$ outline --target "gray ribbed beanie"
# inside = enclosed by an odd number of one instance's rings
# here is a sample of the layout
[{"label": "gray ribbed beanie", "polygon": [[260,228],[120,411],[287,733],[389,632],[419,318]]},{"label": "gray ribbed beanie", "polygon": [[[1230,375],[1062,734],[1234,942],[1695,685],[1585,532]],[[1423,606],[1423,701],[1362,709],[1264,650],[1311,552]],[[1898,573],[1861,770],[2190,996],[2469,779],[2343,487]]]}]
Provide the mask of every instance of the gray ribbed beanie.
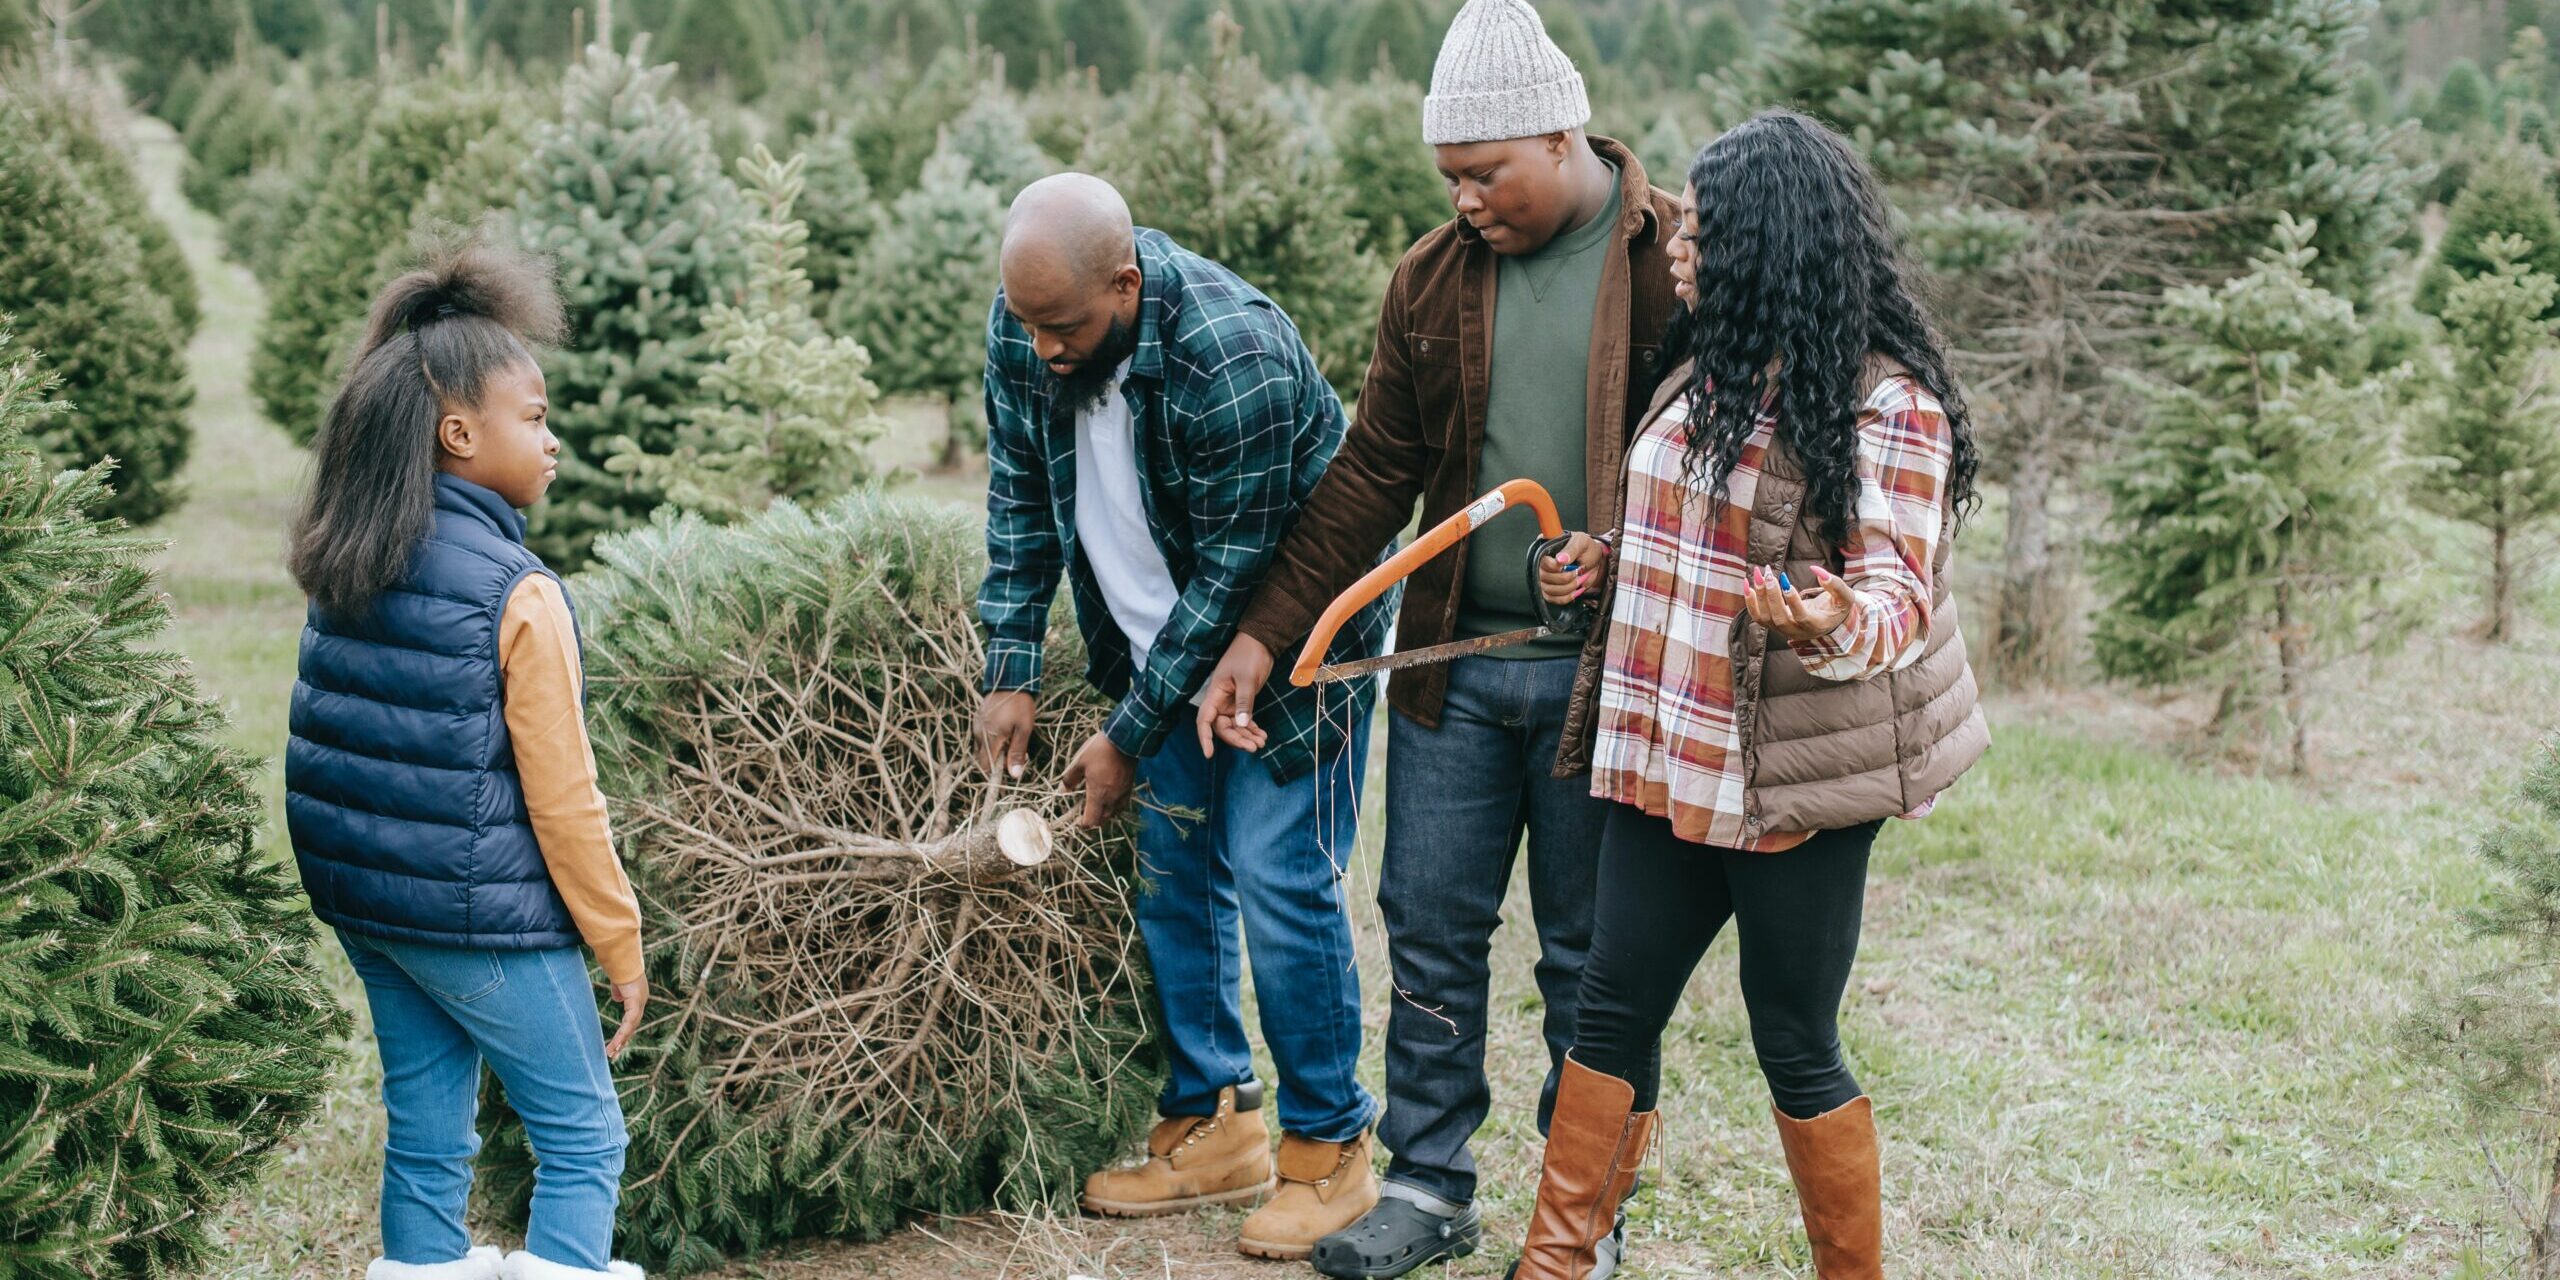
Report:
[{"label": "gray ribbed beanie", "polygon": [[1527,0],[1469,0],[1451,24],[1438,55],[1424,107],[1424,140],[1430,146],[1533,137],[1584,126],[1591,116],[1584,83],[1568,56],[1549,38],[1539,15]]}]

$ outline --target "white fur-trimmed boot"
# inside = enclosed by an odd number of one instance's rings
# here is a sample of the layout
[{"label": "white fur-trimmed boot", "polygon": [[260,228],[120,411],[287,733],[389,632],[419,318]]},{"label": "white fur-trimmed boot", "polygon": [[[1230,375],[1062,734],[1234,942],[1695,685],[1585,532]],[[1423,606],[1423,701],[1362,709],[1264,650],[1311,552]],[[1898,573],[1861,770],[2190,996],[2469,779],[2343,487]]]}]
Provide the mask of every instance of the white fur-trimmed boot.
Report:
[{"label": "white fur-trimmed boot", "polygon": [[480,1246],[471,1249],[463,1258],[448,1262],[431,1264],[402,1263],[381,1258],[374,1259],[367,1268],[366,1280],[502,1280],[502,1252],[497,1246]]},{"label": "white fur-trimmed boot", "polygon": [[620,1260],[611,1261],[605,1271],[599,1271],[571,1266],[547,1260],[522,1250],[507,1255],[504,1262],[503,1280],[645,1280],[644,1272],[637,1264]]}]

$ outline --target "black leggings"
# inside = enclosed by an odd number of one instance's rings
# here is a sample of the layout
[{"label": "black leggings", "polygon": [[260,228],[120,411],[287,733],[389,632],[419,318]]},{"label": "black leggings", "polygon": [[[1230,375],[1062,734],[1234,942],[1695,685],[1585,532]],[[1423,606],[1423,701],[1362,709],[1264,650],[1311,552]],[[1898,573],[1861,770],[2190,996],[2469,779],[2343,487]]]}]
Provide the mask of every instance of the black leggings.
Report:
[{"label": "black leggings", "polygon": [[1860,1088],[1842,1060],[1835,1021],[1857,948],[1868,854],[1881,822],[1822,832],[1795,848],[1777,853],[1746,852],[1694,843],[1674,835],[1670,820],[1612,804],[1600,847],[1593,941],[1582,979],[1575,1057],[1582,1065],[1632,1082],[1638,1111],[1654,1110],[1658,1094],[1661,1037],[1698,962],[1729,917],[1739,928],[1740,982],[1756,1054],[1778,1110],[1795,1119],[1812,1119],[1860,1096]]}]

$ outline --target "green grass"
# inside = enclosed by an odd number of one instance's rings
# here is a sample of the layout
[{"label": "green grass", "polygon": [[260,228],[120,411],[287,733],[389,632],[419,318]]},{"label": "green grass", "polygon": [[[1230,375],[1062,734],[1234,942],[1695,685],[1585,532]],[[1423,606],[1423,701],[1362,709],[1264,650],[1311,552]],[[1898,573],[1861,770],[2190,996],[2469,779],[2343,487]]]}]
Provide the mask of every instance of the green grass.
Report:
[{"label": "green grass", "polygon": [[[2392,1048],[2393,1030],[2413,1001],[2467,963],[2455,916],[2483,887],[2468,850],[2560,696],[2549,591],[2540,593],[2530,643],[2493,651],[2453,640],[2328,672],[2315,784],[2256,778],[2192,759],[2178,735],[2178,711],[2088,690],[1996,702],[1996,752],[1926,822],[1891,825],[1874,862],[1865,945],[1843,1017],[1852,1062],[1877,1101],[1886,1150],[1888,1251],[1899,1276],[2133,1277],[2474,1276],[2508,1274],[2520,1234],[2498,1207],[2484,1150],[2514,1159],[2516,1134],[2462,1115],[2441,1083]],[[155,195],[199,268],[210,314],[193,353],[199,430],[191,503],[161,527],[178,644],[232,710],[237,741],[266,757],[280,750],[301,605],[279,561],[301,459],[251,406],[241,385],[260,302],[245,273],[218,259],[211,222],[175,199],[176,147],[164,128],[144,122],[135,134]],[[1712,950],[1666,1043],[1664,1170],[1635,1207],[1633,1277],[1810,1274],[1737,995],[1730,938]],[[1125,1226],[1054,1217],[936,1225],[877,1246],[794,1245],[730,1275],[796,1277],[1295,1275],[1232,1254],[1233,1213]],[[371,1254],[380,1126],[370,1045],[360,1038],[324,1119],[282,1155],[271,1178],[224,1214],[223,1277],[351,1276]],[[1530,1202],[1538,1146],[1528,1106],[1543,1066],[1525,894],[1517,892],[1496,946],[1495,1114],[1479,1141],[1492,1243],[1449,1275],[1499,1276]],[[1354,922],[1370,992],[1367,1079],[1376,1087],[1386,998],[1372,821],[1355,862]],[[2442,569],[2446,632],[2466,621],[2469,541],[2430,525],[2424,551]],[[890,458],[914,467],[929,455],[937,412],[908,405]],[[950,501],[973,501],[977,481],[964,474],[915,481]],[[342,996],[358,990],[331,953]]]}]

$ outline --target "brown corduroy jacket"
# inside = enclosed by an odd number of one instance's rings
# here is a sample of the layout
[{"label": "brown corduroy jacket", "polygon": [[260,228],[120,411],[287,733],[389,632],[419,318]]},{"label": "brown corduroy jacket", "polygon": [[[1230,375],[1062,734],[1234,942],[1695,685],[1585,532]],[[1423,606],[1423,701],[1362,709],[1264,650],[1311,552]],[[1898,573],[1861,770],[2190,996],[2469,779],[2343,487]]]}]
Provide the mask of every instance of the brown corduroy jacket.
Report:
[{"label": "brown corduroy jacket", "polygon": [[[1387,291],[1372,357],[1349,431],[1238,625],[1270,649],[1284,672],[1326,605],[1377,563],[1378,553],[1404,529],[1420,497],[1423,527],[1435,526],[1478,495],[1490,376],[1497,256],[1462,219],[1424,235],[1400,261]],[[1676,305],[1667,249],[1680,224],[1677,197],[1652,187],[1639,160],[1617,141],[1592,135],[1592,148],[1620,169],[1619,247],[1605,262],[1593,321],[1586,405],[1587,495],[1593,518],[1618,509],[1624,450],[1645,410],[1654,353]],[[1398,646],[1409,650],[1453,638],[1465,556],[1452,551],[1408,577],[1397,627]],[[1429,664],[1395,672],[1388,693],[1394,708],[1426,726],[1437,726],[1446,690],[1447,664]]]},{"label": "brown corduroy jacket", "polygon": [[[1808,673],[1791,647],[1742,613],[1733,630],[1734,714],[1743,731],[1747,835],[1831,830],[1908,813],[1945,790],[1988,751],[1990,740],[1949,583],[1956,520],[1949,510],[1934,555],[1929,633],[1923,653],[1911,666],[1860,682],[1835,682]],[[1844,566],[1839,548],[1821,535],[1804,499],[1806,483],[1801,465],[1782,441],[1771,442],[1755,492],[1746,559],[1808,581],[1814,564],[1838,573]],[[1605,623],[1587,640],[1562,732],[1556,776],[1572,776],[1589,770],[1608,629]],[[1648,421],[1676,399],[1688,380],[1685,366],[1665,378],[1643,417]],[[1602,587],[1601,617],[1610,617],[1614,572]],[[1880,359],[1868,382],[1901,369]]]}]

